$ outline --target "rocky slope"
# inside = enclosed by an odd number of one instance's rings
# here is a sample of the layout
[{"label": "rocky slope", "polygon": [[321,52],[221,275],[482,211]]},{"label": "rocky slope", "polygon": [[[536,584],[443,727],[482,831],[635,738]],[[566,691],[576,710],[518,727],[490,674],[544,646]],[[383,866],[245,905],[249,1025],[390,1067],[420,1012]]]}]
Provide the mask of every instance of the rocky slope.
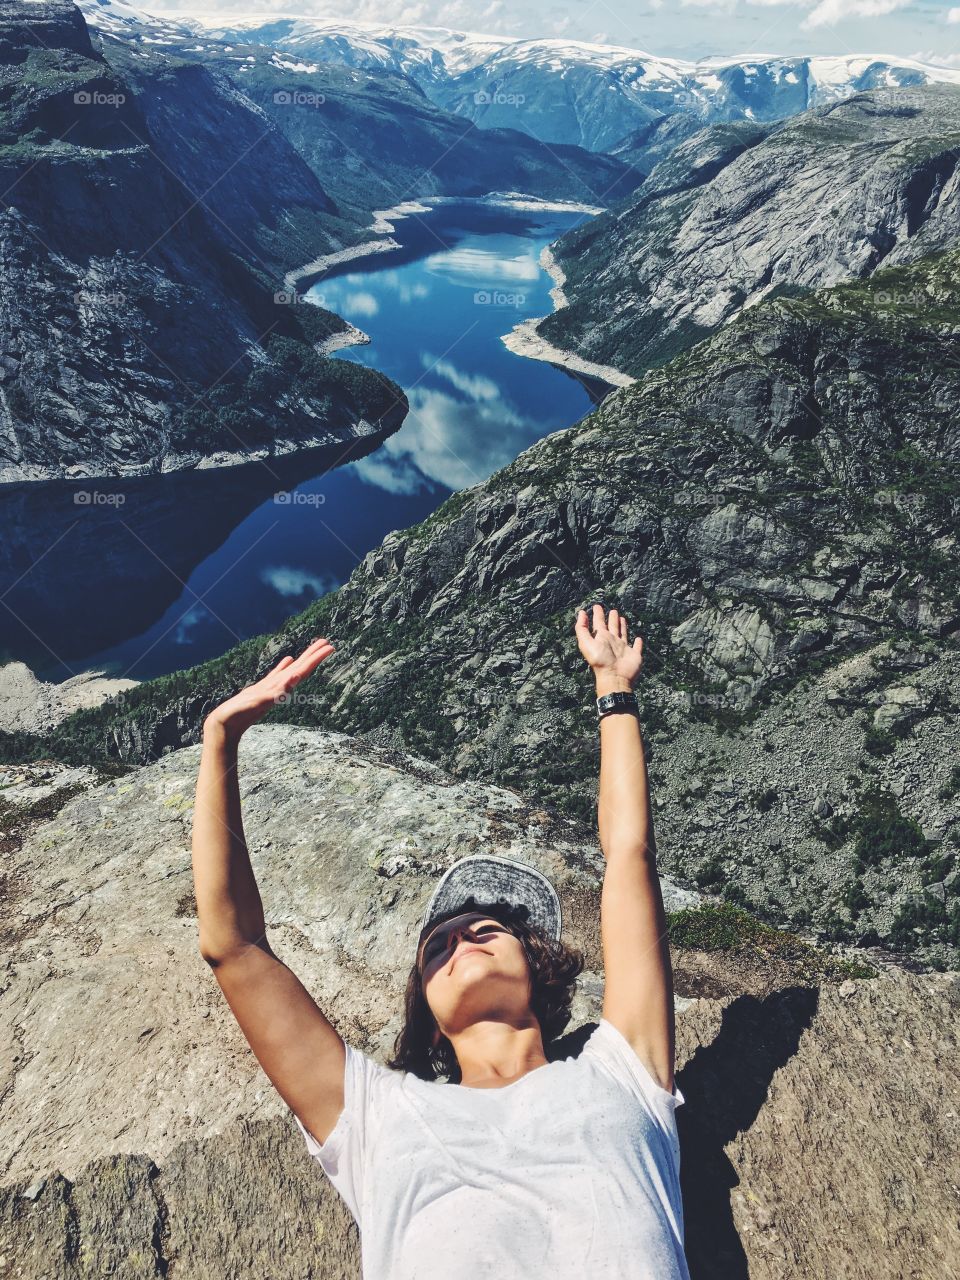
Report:
[{"label": "rocky slope", "polygon": [[103,672],[85,672],[59,684],[40,681],[24,663],[10,662],[0,667],[0,729],[9,732],[45,733],[76,710],[100,705],[104,700],[136,687],[136,680],[106,678]]},{"label": "rocky slope", "polygon": [[[230,86],[202,69],[143,65],[124,77],[94,49],[76,8],[53,0],[46,4],[10,3],[2,13],[0,172],[7,195],[0,223],[0,482],[62,476],[140,474],[194,465],[206,455],[255,456],[389,432],[399,426],[406,407],[400,390],[374,374],[319,357],[312,344],[344,324],[321,310],[276,305],[278,274],[330,239],[337,224],[320,184],[296,152]],[[257,160],[247,160],[244,196],[235,180],[237,166],[256,150]]]},{"label": "rocky slope", "polygon": [[554,247],[570,306],[541,322],[539,333],[550,343],[633,374],[672,355],[765,296],[820,287],[868,275],[881,266],[905,263],[956,243],[960,194],[956,149],[960,134],[960,88],[932,86],[915,90],[907,104],[895,90],[880,91],[801,115],[777,127],[740,123],[713,127],[682,142],[654,169],[635,198],[562,238]]},{"label": "rocky slope", "polygon": [[825,934],[914,951],[936,964],[955,964],[960,941],[958,769],[956,524],[960,488],[956,335],[960,330],[960,254],[955,252],[812,295],[761,303],[684,356],[608,399],[579,425],[545,438],[483,484],[455,495],[421,526],[388,536],[346,583],[272,637],[249,640],[217,661],[138,687],[121,707],[74,715],[50,740],[6,740],[6,753],[52,752],[80,761],[107,756],[139,761],[195,739],[205,710],[287,651],[318,635],[334,636],[339,652],[281,713],[283,718],[393,736],[462,774],[490,778],[584,816],[593,804],[597,744],[588,682],[572,636],[574,610],[594,599],[623,608],[648,641],[643,714],[654,757],[665,869],[716,887],[771,919],[808,922]]},{"label": "rocky slope", "polygon": [[[50,766],[1,771],[5,859],[2,1006],[7,1050],[0,1106],[0,1253],[24,1280],[114,1273],[143,1278],[179,1273],[206,1280],[247,1272],[251,1257],[266,1260],[271,1278],[352,1280],[359,1275],[356,1232],[342,1203],[308,1155],[291,1116],[257,1065],[198,950],[188,845],[198,750],[187,749],[110,783]],[[742,915],[665,881],[677,997],[678,1083],[688,1101],[678,1114],[687,1250],[695,1280],[811,1274],[855,1277],[948,1274],[960,1258],[952,1212],[957,1144],[957,977],[857,965],[769,931],[750,932]],[[592,830],[494,785],[457,782],[428,762],[334,733],[266,726],[252,730],[241,749],[246,828],[273,944],[351,1043],[382,1058],[397,1031],[409,939],[437,876],[456,856],[481,847],[528,859],[556,879],[563,904],[566,937],[586,955],[568,1034],[550,1055],[576,1054],[601,1011],[598,894],[604,865]],[[864,1128],[870,1133],[870,1160],[863,1163]]]}]

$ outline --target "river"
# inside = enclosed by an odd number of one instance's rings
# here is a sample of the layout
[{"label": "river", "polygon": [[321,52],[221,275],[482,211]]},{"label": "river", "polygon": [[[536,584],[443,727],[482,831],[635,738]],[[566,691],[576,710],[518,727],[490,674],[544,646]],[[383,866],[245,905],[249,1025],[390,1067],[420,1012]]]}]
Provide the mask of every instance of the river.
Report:
[{"label": "river", "polygon": [[[522,319],[549,313],[551,281],[537,263],[542,248],[588,215],[570,210],[554,211],[457,200],[394,223],[399,249],[362,258],[328,272],[308,290],[308,298],[338,313],[370,337],[370,344],[341,350],[336,356],[380,369],[405,388],[411,411],[401,430],[363,458],[339,448],[321,455],[158,479],[21,486],[0,493],[0,515],[7,551],[0,577],[0,657],[22,659],[46,679],[60,680],[90,667],[141,680],[218,656],[240,640],[275,628],[318,596],[337,588],[389,531],[413,525],[431,513],[451,492],[481,482],[539,438],[578,421],[608,388],[586,382],[549,365],[511,354],[500,338]],[[122,497],[77,504],[77,489]]]}]

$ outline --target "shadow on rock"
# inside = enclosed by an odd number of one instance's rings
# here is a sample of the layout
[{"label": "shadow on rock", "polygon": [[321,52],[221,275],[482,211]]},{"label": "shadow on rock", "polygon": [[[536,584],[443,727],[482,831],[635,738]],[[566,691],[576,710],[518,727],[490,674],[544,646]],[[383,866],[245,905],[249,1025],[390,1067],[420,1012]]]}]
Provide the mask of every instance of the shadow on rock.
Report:
[{"label": "shadow on rock", "polygon": [[819,1002],[816,988],[789,987],[761,999],[748,994],[737,998],[725,1009],[720,1030],[711,1044],[699,1048],[676,1077],[686,1102],[676,1113],[681,1147],[681,1178],[685,1224],[685,1248],[692,1280],[748,1280],[749,1264],[734,1222],[730,1193],[740,1180],[724,1149],[737,1135],[751,1128],[766,1100],[773,1076],[796,1054],[803,1031],[812,1023]]}]

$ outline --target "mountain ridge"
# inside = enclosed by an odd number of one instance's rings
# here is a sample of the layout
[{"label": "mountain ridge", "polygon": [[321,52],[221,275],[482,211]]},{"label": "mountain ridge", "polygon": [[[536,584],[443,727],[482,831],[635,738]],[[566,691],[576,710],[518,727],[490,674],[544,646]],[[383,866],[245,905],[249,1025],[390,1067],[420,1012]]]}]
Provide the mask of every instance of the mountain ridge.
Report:
[{"label": "mountain ridge", "polygon": [[240,24],[199,25],[199,35],[237,41],[260,40],[304,57],[400,72],[411,77],[435,102],[484,126],[509,125],[550,143],[571,143],[595,150],[613,150],[632,134],[658,120],[679,114],[690,128],[729,119],[775,120],[867,90],[896,87],[907,97],[913,86],[934,82],[960,84],[960,70],[883,54],[719,56],[694,62],[650,54],[640,50],[565,40],[512,40],[437,29],[362,26],[358,24],[277,18],[263,24],[252,18]]}]

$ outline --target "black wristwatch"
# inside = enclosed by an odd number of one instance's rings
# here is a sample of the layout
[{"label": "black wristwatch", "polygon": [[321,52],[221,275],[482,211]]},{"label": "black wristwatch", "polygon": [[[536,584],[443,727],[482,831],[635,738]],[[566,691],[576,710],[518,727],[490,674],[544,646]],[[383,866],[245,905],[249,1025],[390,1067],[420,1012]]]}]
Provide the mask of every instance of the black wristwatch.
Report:
[{"label": "black wristwatch", "polygon": [[626,692],[619,691],[609,693],[601,696],[596,699],[598,721],[609,715],[624,712],[631,713],[639,717],[639,709],[635,691]]}]

